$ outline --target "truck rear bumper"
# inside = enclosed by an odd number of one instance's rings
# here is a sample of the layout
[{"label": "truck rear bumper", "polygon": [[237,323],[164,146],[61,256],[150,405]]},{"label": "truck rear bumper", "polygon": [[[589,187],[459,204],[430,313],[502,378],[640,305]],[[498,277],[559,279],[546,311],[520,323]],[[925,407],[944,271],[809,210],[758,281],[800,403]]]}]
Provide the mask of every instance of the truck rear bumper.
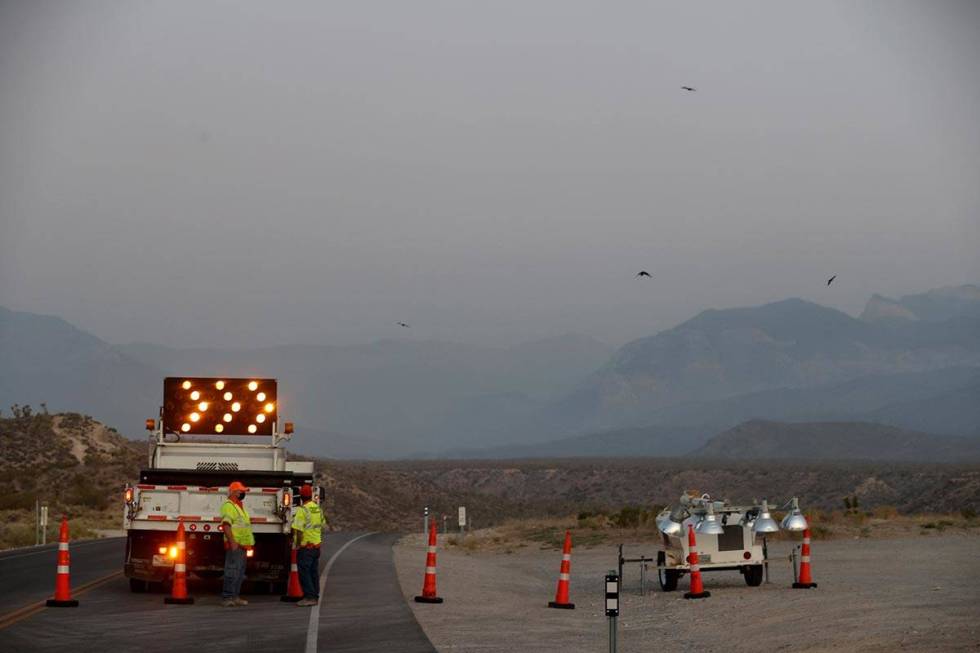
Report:
[{"label": "truck rear bumper", "polygon": [[[173,560],[159,553],[159,549],[172,547],[174,534],[157,531],[132,531],[128,533],[124,573],[127,578],[156,582],[168,581],[173,573]],[[286,536],[277,534],[256,534],[256,543],[253,556],[246,558],[246,579],[253,581],[281,582],[288,579],[290,554],[289,541]],[[223,575],[225,552],[220,536],[206,540],[191,535],[187,540],[187,573],[193,578],[219,578]]]}]

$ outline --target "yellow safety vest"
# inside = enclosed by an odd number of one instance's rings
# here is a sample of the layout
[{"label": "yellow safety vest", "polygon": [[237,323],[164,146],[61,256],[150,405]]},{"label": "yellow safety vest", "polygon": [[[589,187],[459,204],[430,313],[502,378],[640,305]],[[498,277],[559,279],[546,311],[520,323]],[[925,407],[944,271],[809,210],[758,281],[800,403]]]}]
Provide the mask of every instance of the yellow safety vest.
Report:
[{"label": "yellow safety vest", "polygon": [[292,524],[292,529],[302,531],[300,546],[313,545],[319,545],[322,541],[322,529],[325,518],[318,504],[311,500],[299,508],[294,516]]},{"label": "yellow safety vest", "polygon": [[221,511],[222,523],[230,523],[232,536],[235,542],[242,546],[254,546],[255,540],[250,525],[250,517],[246,510],[242,507],[238,506],[235,502],[228,500],[222,506]]}]

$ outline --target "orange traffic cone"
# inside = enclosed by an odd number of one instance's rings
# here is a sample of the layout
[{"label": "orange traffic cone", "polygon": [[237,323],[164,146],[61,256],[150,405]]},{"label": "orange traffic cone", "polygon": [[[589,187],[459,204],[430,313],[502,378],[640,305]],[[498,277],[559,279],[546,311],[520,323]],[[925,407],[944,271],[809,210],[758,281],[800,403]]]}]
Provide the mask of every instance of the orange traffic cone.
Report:
[{"label": "orange traffic cone", "polygon": [[281,597],[281,601],[286,602],[298,602],[303,598],[304,594],[299,580],[297,562],[297,549],[292,547],[290,559],[290,570],[287,588],[287,593]]},{"label": "orange traffic cone", "polygon": [[415,596],[414,601],[422,603],[442,603],[443,599],[437,596],[436,587],[436,548],[437,540],[435,520],[432,520],[430,525],[423,590],[421,596]]},{"label": "orange traffic cone", "polygon": [[176,548],[177,554],[174,565],[174,572],[171,596],[165,597],[164,602],[167,604],[194,604],[194,599],[188,596],[186,576],[186,549],[185,532],[183,521],[178,523]]},{"label": "orange traffic cone", "polygon": [[798,589],[802,589],[817,588],[817,583],[813,582],[811,577],[810,548],[811,535],[809,527],[804,531],[798,582],[794,582],[792,587]]},{"label": "orange traffic cone", "polygon": [[561,565],[555,600],[548,603],[548,607],[552,608],[569,609],[574,609],[574,604],[569,601],[570,564],[571,548],[571,536],[569,531],[566,531],[563,547],[563,552]]},{"label": "orange traffic cone", "polygon": [[688,542],[689,546],[689,552],[688,561],[690,565],[690,591],[684,594],[684,599],[696,599],[705,598],[710,596],[710,592],[704,590],[699,565],[699,560],[696,545],[696,541],[693,526],[689,524]]},{"label": "orange traffic cone", "polygon": [[57,561],[56,582],[54,598],[47,600],[46,605],[50,607],[78,607],[78,601],[71,598],[70,583],[69,527],[66,516],[63,516],[60,528]]}]

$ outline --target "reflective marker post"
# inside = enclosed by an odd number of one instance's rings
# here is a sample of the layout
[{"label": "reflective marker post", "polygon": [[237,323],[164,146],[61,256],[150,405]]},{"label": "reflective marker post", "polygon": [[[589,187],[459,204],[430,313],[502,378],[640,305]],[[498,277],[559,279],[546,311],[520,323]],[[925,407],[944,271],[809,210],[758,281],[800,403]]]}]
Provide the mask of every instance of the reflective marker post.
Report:
[{"label": "reflective marker post", "polygon": [[427,504],[424,508],[423,532],[423,534],[427,534],[429,529],[429,507]]},{"label": "reflective marker post", "polygon": [[609,627],[609,649],[610,653],[616,653],[617,649],[617,621],[619,613],[619,601],[620,577],[616,570],[610,570],[605,577],[605,612],[608,619]]},{"label": "reflective marker post", "polygon": [[41,545],[46,545],[46,532],[48,524],[48,505],[42,505],[40,511],[41,509],[40,517],[41,539]]}]

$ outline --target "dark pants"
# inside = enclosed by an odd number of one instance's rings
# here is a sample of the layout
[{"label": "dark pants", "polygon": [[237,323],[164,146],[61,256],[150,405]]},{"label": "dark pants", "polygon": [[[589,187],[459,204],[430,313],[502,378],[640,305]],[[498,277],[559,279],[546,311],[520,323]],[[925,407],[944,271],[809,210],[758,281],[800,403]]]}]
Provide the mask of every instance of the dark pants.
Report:
[{"label": "dark pants", "polygon": [[315,548],[300,547],[297,551],[297,565],[299,580],[304,594],[304,598],[318,600],[319,596],[318,569],[318,564],[320,556],[320,548]]},{"label": "dark pants", "polygon": [[222,599],[229,599],[236,598],[239,596],[241,587],[245,578],[246,560],[246,550],[240,547],[235,550],[226,550],[223,577],[223,584]]}]

